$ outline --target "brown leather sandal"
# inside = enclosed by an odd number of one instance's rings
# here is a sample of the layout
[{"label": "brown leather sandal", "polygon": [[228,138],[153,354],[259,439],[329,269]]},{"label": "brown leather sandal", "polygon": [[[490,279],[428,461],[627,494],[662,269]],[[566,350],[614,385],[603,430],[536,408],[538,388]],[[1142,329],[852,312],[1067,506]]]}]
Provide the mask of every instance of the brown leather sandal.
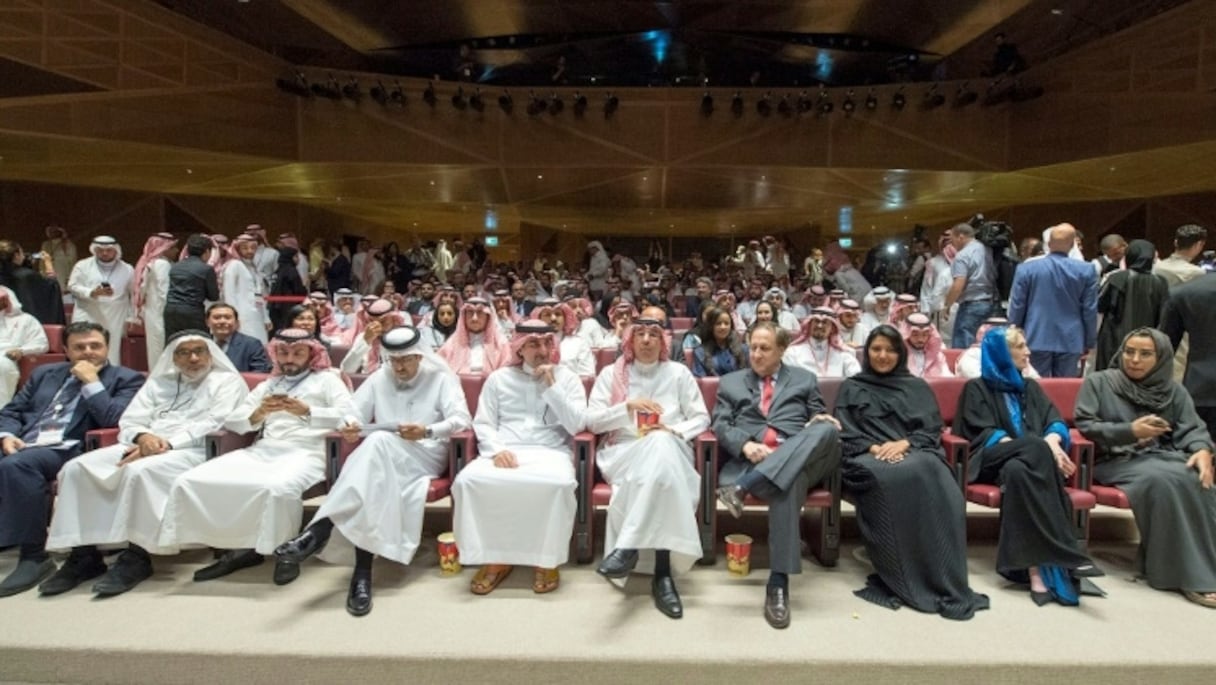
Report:
[{"label": "brown leather sandal", "polygon": [[472,593],[478,595],[486,595],[493,591],[513,571],[513,565],[489,564],[481,567],[472,580],[470,588]]},{"label": "brown leather sandal", "polygon": [[560,574],[557,568],[546,569],[540,568],[534,568],[534,579],[532,587],[534,593],[543,594],[551,592],[557,589],[560,584]]}]

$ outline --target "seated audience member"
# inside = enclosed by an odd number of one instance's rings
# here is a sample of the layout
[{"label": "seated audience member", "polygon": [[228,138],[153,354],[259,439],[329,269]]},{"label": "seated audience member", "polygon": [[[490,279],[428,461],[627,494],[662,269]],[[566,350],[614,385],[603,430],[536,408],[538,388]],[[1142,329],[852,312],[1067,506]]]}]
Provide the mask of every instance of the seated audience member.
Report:
[{"label": "seated audience member", "polygon": [[295,328],[306,331],[315,339],[328,349],[330,342],[322,335],[320,322],[315,309],[309,304],[297,304],[291,306],[286,312],[282,328]]},{"label": "seated audience member", "polygon": [[[692,350],[701,345],[702,341],[713,337],[714,322],[711,320],[713,311],[727,311],[719,309],[712,301],[703,305],[693,325],[685,334],[681,342],[681,350]],[[731,325],[733,330],[734,324],[732,319]]]},{"label": "seated audience member", "polygon": [[463,303],[455,331],[438,351],[438,355],[446,361],[453,372],[460,374],[488,374],[507,363],[510,351],[508,342],[502,335],[490,304],[484,299],[476,298]]},{"label": "seated audience member", "polygon": [[[263,562],[263,557],[298,531],[303,511],[302,496],[307,489],[325,479],[325,434],[336,429],[352,411],[350,391],[338,374],[330,372],[329,354],[315,338],[300,329],[283,329],[267,346],[274,368],[270,377],[258,385],[226,420],[225,428],[239,434],[258,432],[258,439],[249,447],[224,454],[180,475],[173,484],[165,510],[158,544],[169,553],[187,545],[207,545],[228,549],[216,562],[195,572],[194,581],[212,580]],[[277,563],[273,572],[276,585],[291,582],[300,572],[297,564]]]},{"label": "seated audience member", "polygon": [[937,329],[926,314],[916,313],[908,316],[901,327],[904,332],[908,349],[907,360],[910,372],[918,378],[951,377],[955,375],[950,369],[943,349],[944,344]]},{"label": "seated audience member", "polygon": [[838,305],[837,315],[840,326],[840,335],[843,342],[853,348],[863,347],[870,330],[861,323],[861,307],[856,301],[849,299],[841,299]]},{"label": "seated audience member", "polygon": [[771,322],[775,322],[776,317],[775,315],[776,311],[774,306],[770,302],[762,300],[755,305],[755,311],[753,324],[749,331],[753,328],[755,323],[767,321]]},{"label": "seated audience member", "polygon": [[740,336],[735,329],[730,313],[723,309],[712,307],[707,311],[705,319],[692,349],[693,355],[693,372],[696,377],[723,376],[747,366],[748,351]]},{"label": "seated audience member", "polygon": [[49,512],[47,500],[48,491],[63,465],[81,453],[86,431],[115,426],[144,381],[142,374],[109,362],[109,332],[100,323],[76,322],[62,329],[67,362],[38,366],[16,396],[0,410],[0,539],[0,546],[19,546],[19,558],[15,569],[0,584],[0,597],[18,594],[37,585],[58,569],[45,550]]},{"label": "seated audience member", "polygon": [[209,306],[207,313],[207,325],[213,341],[224,353],[240,373],[269,373],[272,367],[266,352],[265,345],[252,337],[240,332],[237,311],[234,307],[223,302],[218,302]]},{"label": "seated audience member", "polygon": [[330,332],[330,336],[340,344],[349,347],[357,333],[359,323],[358,316],[361,309],[358,302],[358,296],[349,289],[341,289],[335,293],[332,320],[334,330]]},{"label": "seated audience member", "polygon": [[975,611],[988,608],[988,598],[970,590],[967,571],[965,502],[940,446],[943,425],[936,398],[925,381],[908,373],[907,351],[896,328],[883,324],[870,333],[865,346],[863,370],[840,385],[835,412],[841,424],[841,439],[843,488],[855,499],[859,529],[876,572],[855,595],[880,606],[896,609],[903,605],[957,620],[971,619]]},{"label": "seated audience member", "polygon": [[509,338],[513,333],[514,327],[520,317],[515,311],[509,290],[498,290],[493,292],[493,296],[491,301],[497,317],[499,327],[504,337]]},{"label": "seated audience member", "polygon": [[471,582],[471,592],[480,595],[491,593],[516,565],[534,566],[532,589],[538,595],[556,590],[560,582],[558,567],[567,561],[576,510],[576,482],[573,459],[573,435],[583,429],[586,406],[586,394],[578,377],[558,363],[557,346],[550,327],[526,320],[517,326],[506,365],[490,374],[483,385],[473,426],[477,437],[479,456],[460,471],[452,487],[454,503],[454,531],[459,543],[462,563],[482,566]]},{"label": "seated audience member", "polygon": [[1188,600],[1216,609],[1216,492],[1213,488],[1212,440],[1187,391],[1172,379],[1172,348],[1168,338],[1157,329],[1139,328],[1127,334],[1113,367],[1087,376],[1082,383],[1075,410],[1077,428],[1096,445],[1095,483],[1121,488],[1130,502],[1140,534],[1139,563],[1149,585],[1155,589],[1181,591]]},{"label": "seated audience member", "polygon": [[737,298],[730,290],[720,290],[715,293],[713,302],[719,309],[723,309],[730,313],[736,332],[742,334],[746,332],[746,325],[745,321],[737,308]]},{"label": "seated audience member", "polygon": [[24,312],[20,301],[12,290],[0,285],[0,406],[8,403],[14,395],[20,376],[19,361],[23,356],[41,354],[48,351],[49,343],[42,324],[33,316]]},{"label": "seated audience member", "polygon": [[919,311],[919,300],[913,295],[905,293],[896,296],[894,304],[891,306],[888,323],[898,329],[909,315]]},{"label": "seated audience member", "polygon": [[812,310],[805,322],[799,336],[794,340],[786,351],[783,359],[784,363],[811,371],[818,378],[847,378],[859,372],[860,366],[855,351],[843,343],[840,337],[839,325],[832,311],[825,307]]},{"label": "seated audience member", "polygon": [[[227,418],[248,395],[248,388],[234,365],[205,332],[186,329],[171,337],[160,359],[119,421],[118,444],[89,452],[68,462],[58,474],[58,497],[47,546],[51,550],[72,550],[63,566],[38,588],[43,595],[58,595],[104,573],[91,590],[100,596],[110,596],[125,593],[153,574],[151,554],[164,552],[158,541],[165,506],[172,484],[179,475],[205,462],[204,440],[207,433],[220,429]],[[108,570],[97,545],[126,545]]]},{"label": "seated audience member", "polygon": [[826,411],[813,373],[781,363],[789,341],[789,333],[772,321],[754,323],[749,340],[750,367],[729,374],[721,379],[712,422],[725,463],[720,470],[717,497],[736,519],[741,516],[746,495],[751,494],[768,502],[768,541],[771,573],[765,590],[764,616],[772,628],[787,628],[790,622],[788,575],[801,573],[800,513],[810,487],[828,477],[839,467],[840,447],[837,422]]},{"label": "seated audience member", "polygon": [[404,320],[407,315],[397,310],[390,300],[380,299],[375,301],[366,308],[367,321],[359,336],[355,339],[341,363],[341,370],[348,374],[371,374],[381,366],[381,338],[384,332],[405,324]]},{"label": "seated audience member", "polygon": [[772,304],[776,316],[775,321],[783,328],[792,334],[797,334],[800,330],[800,324],[798,320],[786,305],[786,295],[784,291],[777,287],[773,287],[768,289],[765,294],[765,299]]},{"label": "seated audience member", "polygon": [[802,300],[793,308],[793,312],[797,320],[802,321],[811,314],[811,310],[816,308],[828,306],[828,295],[826,290],[820,285],[815,285],[807,289]]},{"label": "seated audience member", "polygon": [[610,308],[610,315],[611,329],[605,332],[601,339],[601,349],[614,349],[619,350],[621,346],[621,338],[625,328],[632,324],[633,319],[637,317],[637,310],[632,304],[625,302],[619,302]]},{"label": "seated audience member", "polygon": [[845,300],[848,299],[847,293],[841,289],[833,289],[828,292],[828,308],[838,309]]},{"label": "seated audience member", "polygon": [[431,324],[425,327],[418,327],[424,341],[431,350],[439,350],[454,333],[458,324],[458,310],[453,302],[444,302],[434,309]]},{"label": "seated audience member", "polygon": [[575,314],[571,308],[554,298],[541,298],[532,310],[531,317],[552,327],[559,347],[560,363],[581,377],[595,377],[595,359],[591,350],[582,339],[574,334],[577,323]]},{"label": "seated audience member", "polygon": [[878,326],[889,322],[891,308],[894,296],[891,290],[884,286],[880,286],[870,291],[865,297],[862,303],[864,311],[861,317],[861,322],[866,330],[872,330]]},{"label": "seated audience member", "polygon": [[[430,350],[418,329],[404,325],[384,333],[381,342],[387,363],[369,377],[354,394],[352,415],[346,417],[342,431],[347,442],[357,442],[363,425],[375,427],[349,457],[327,497],[304,532],[279,546],[275,552],[279,563],[298,564],[317,552],[324,561],[349,563],[353,555],[354,567],[346,604],[347,611],[356,616],[366,615],[372,608],[371,578],[373,557],[378,555],[401,564],[410,564],[421,541],[423,518],[430,481],[448,469],[448,441],[453,434],[466,429],[472,424],[459,378]],[[335,529],[338,537],[329,541]]]},{"label": "seated audience member", "polygon": [[592,350],[604,347],[602,340],[604,336],[605,330],[594,315],[593,308],[590,300],[585,297],[568,298],[568,301],[579,321],[575,334],[582,338]]},{"label": "seated audience member", "polygon": [[[601,370],[592,391],[587,414],[587,429],[608,435],[604,446],[597,450],[596,463],[605,479],[614,486],[606,522],[605,558],[596,571],[608,578],[624,578],[640,564],[644,571],[653,571],[652,594],[656,609],[671,618],[681,618],[684,610],[671,574],[688,570],[703,553],[694,509],[699,499],[700,477],[693,465],[691,440],[709,427],[709,415],[696,382],[684,363],[666,360],[671,337],[658,319],[639,318],[626,330],[622,355],[614,364]],[[661,310],[649,307],[644,316]],[[729,328],[729,317],[721,318]]]},{"label": "seated audience member", "polygon": [[1029,363],[1030,354],[1023,332],[1012,326],[989,329],[983,341],[983,375],[966,383],[954,422],[953,433],[971,442],[967,481],[1000,485],[1002,497],[996,571],[1006,578],[1017,583],[1029,583],[1032,598],[1039,606],[1052,600],[1074,606],[1078,601],[1074,577],[1102,575],[1079,548],[1072,525],[1073,509],[1060,477],[1070,477],[1077,467],[1068,456],[1069,430],[1049,398],[1035,381],[1024,379],[1022,371]]}]

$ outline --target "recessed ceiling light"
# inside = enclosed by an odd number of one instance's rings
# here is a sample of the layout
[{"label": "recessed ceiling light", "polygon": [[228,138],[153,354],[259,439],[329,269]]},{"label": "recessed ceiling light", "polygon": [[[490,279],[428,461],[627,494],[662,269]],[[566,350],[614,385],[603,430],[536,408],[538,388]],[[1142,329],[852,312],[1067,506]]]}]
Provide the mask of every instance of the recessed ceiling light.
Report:
[{"label": "recessed ceiling light", "polygon": [[436,185],[436,182],[433,180],[432,179],[429,183],[429,185],[434,186]]},{"label": "recessed ceiling light", "polygon": [[1056,16],[1060,16],[1064,14],[1064,10],[1060,8],[1054,8],[1050,10],[1051,14]]},{"label": "recessed ceiling light", "polygon": [[543,176],[542,174],[538,174],[537,177],[538,180],[543,180]]}]

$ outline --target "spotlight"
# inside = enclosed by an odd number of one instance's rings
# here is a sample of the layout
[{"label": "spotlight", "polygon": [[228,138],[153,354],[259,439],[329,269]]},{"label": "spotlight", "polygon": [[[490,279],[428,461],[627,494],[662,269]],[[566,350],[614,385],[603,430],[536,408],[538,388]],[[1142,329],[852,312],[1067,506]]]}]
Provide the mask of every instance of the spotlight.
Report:
[{"label": "spotlight", "polygon": [[735,117],[742,117],[744,110],[744,103],[742,98],[740,92],[736,92],[732,97],[731,110]]},{"label": "spotlight", "polygon": [[427,105],[433,108],[437,105],[437,98],[433,81],[431,82],[424,91],[423,98]]},{"label": "spotlight", "polygon": [[555,92],[550,97],[548,109],[551,115],[556,116],[564,110],[564,102]]},{"label": "spotlight", "polygon": [[454,108],[458,110],[464,110],[467,108],[468,104],[463,92],[463,88],[459,87],[457,93],[451,97],[451,102]]},{"label": "spotlight", "polygon": [[922,110],[931,110],[936,108],[945,103],[945,96],[937,92],[937,84],[933,84],[925,94],[921,106]]},{"label": "spotlight", "polygon": [[328,80],[325,84],[317,83],[313,83],[311,86],[312,93],[317,96],[333,100],[342,100],[342,90],[336,78],[331,73]]},{"label": "spotlight", "polygon": [[771,92],[767,92],[756,104],[756,112],[762,116],[767,117],[771,115],[772,111],[771,96],[772,98]]},{"label": "spotlight", "polygon": [[581,118],[583,117],[588,106],[588,98],[576,91],[573,100],[573,112],[576,117]]},{"label": "spotlight", "polygon": [[834,110],[834,105],[831,100],[826,89],[821,88],[819,92],[817,104],[817,112],[819,116],[829,115]]},{"label": "spotlight", "polygon": [[708,116],[712,114],[714,107],[714,103],[713,98],[707,90],[702,96],[700,108],[703,115]]},{"label": "spotlight", "polygon": [[619,98],[610,92],[605,98],[604,107],[604,114],[605,118],[609,118],[613,116],[619,107]]},{"label": "spotlight", "polygon": [[868,110],[873,111],[877,109],[878,105],[878,99],[874,92],[872,88],[865,99],[865,108]]},{"label": "spotlight", "polygon": [[805,90],[800,93],[798,98],[797,107],[799,113],[805,114],[811,112],[813,108],[813,103],[808,94]]},{"label": "spotlight", "polygon": [[853,99],[852,100],[854,91],[850,89],[847,91],[846,96],[842,104],[842,109],[846,116],[850,116],[856,110],[856,105]]},{"label": "spotlight", "polygon": [[293,79],[278,78],[275,82],[277,87],[285,92],[301,97],[307,98],[313,95],[309,82],[303,72],[297,71]]},{"label": "spotlight", "polygon": [[777,106],[777,111],[783,116],[787,118],[791,117],[794,112],[794,108],[790,101],[788,93],[782,97]]},{"label": "spotlight", "polygon": [[393,89],[389,93],[389,103],[398,107],[403,107],[406,103],[406,96],[399,82],[395,82]]},{"label": "spotlight", "polygon": [[530,97],[527,112],[530,116],[536,116],[542,113],[546,110],[546,104],[544,100],[537,98],[535,94],[530,92]]},{"label": "spotlight", "polygon": [[503,94],[498,97],[498,104],[501,110],[507,113],[511,113],[513,109],[513,99],[508,91],[504,90]]},{"label": "spotlight", "polygon": [[469,98],[469,104],[476,112],[484,112],[485,104],[479,89],[476,89],[474,94]]},{"label": "spotlight", "polygon": [[357,103],[362,99],[362,93],[357,80],[352,76],[350,78],[348,83],[341,88],[343,95],[347,98]]},{"label": "spotlight", "polygon": [[976,102],[979,96],[974,90],[970,89],[968,82],[964,82],[959,88],[954,97],[952,107],[959,108],[965,107]]},{"label": "spotlight", "polygon": [[906,104],[906,97],[903,92],[903,87],[901,86],[892,97],[892,108],[896,110],[902,110]]}]

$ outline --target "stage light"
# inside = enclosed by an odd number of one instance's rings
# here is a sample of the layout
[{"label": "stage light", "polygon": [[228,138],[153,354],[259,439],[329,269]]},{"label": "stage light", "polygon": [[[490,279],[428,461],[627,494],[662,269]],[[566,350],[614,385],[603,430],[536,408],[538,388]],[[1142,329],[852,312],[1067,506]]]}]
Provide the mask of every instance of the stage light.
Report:
[{"label": "stage light", "polygon": [[564,110],[564,101],[555,93],[553,93],[549,100],[548,110],[551,115],[556,116]]},{"label": "stage light", "polygon": [[362,93],[357,80],[352,76],[350,78],[348,83],[341,88],[343,94],[346,98],[351,100],[356,103],[360,101],[362,97]]},{"label": "stage light", "polygon": [[546,103],[541,99],[536,96],[534,92],[530,92],[529,103],[527,107],[527,113],[531,116],[537,116],[545,111],[547,107]]},{"label": "stage light", "polygon": [[933,84],[926,92],[922,101],[921,108],[925,110],[931,110],[936,108],[945,103],[945,96],[937,92],[938,84]]},{"label": "stage light", "polygon": [[503,94],[498,97],[498,105],[503,112],[511,113],[513,109],[513,99],[508,91],[504,90]]},{"label": "stage light", "polygon": [[782,97],[777,106],[777,111],[784,117],[788,118],[792,116],[794,112],[794,106],[791,104],[788,93]]},{"label": "stage light", "polygon": [[714,109],[714,102],[713,98],[707,90],[702,96],[700,109],[702,114],[706,116],[711,115]]},{"label": "stage light", "polygon": [[771,115],[772,111],[771,96],[772,98],[771,92],[767,92],[756,104],[756,110],[758,114],[764,117],[767,117]]},{"label": "stage light", "polygon": [[865,99],[865,108],[868,110],[873,111],[877,109],[878,105],[878,99],[872,88]]},{"label": "stage light", "polygon": [[952,107],[959,108],[965,107],[976,102],[979,96],[974,90],[970,89],[968,82],[964,82],[959,88],[954,97]]},{"label": "stage light", "polygon": [[301,97],[308,98],[313,96],[309,82],[303,72],[296,71],[293,79],[277,78],[275,82],[277,87],[285,92]]},{"label": "stage light", "polygon": [[469,100],[469,104],[471,108],[478,112],[484,112],[485,104],[479,89],[476,89],[474,93]]},{"label": "stage light", "polygon": [[834,110],[834,105],[831,100],[826,89],[821,88],[819,92],[818,99],[816,107],[818,115],[822,116],[830,114]]},{"label": "stage light", "polygon": [[451,102],[454,108],[458,110],[464,110],[467,108],[468,104],[464,95],[462,87],[459,87],[457,93],[451,97]]},{"label": "stage light", "polygon": [[898,110],[902,110],[906,104],[906,97],[903,92],[903,87],[901,86],[895,93],[892,98],[892,108]]},{"label": "stage light", "polygon": [[389,93],[389,103],[397,107],[404,107],[406,103],[406,96],[399,82],[395,82],[393,89]]},{"label": "stage light", "polygon": [[805,114],[811,112],[813,108],[813,103],[808,93],[804,90],[800,94],[798,98],[797,107],[799,113]]},{"label": "stage light", "polygon": [[423,97],[425,103],[433,108],[437,105],[437,98],[435,90],[434,83],[428,83],[428,87],[424,90]]},{"label": "stage light", "polygon": [[744,103],[740,92],[735,92],[732,98],[731,109],[732,112],[737,118],[742,116],[744,112]]},{"label": "stage light", "polygon": [[856,108],[856,104],[852,98],[854,91],[850,89],[847,91],[846,96],[842,104],[842,109],[846,115],[851,115]]},{"label": "stage light", "polygon": [[573,105],[572,109],[575,116],[579,118],[583,117],[588,106],[588,100],[586,96],[576,91],[573,100]]},{"label": "stage light", "polygon": [[342,94],[341,88],[336,78],[331,73],[328,80],[325,84],[319,83],[313,83],[311,86],[312,93],[317,96],[333,100],[342,100]]},{"label": "stage light", "polygon": [[605,98],[604,107],[604,114],[605,118],[611,118],[615,113],[619,107],[619,98],[610,92]]}]

